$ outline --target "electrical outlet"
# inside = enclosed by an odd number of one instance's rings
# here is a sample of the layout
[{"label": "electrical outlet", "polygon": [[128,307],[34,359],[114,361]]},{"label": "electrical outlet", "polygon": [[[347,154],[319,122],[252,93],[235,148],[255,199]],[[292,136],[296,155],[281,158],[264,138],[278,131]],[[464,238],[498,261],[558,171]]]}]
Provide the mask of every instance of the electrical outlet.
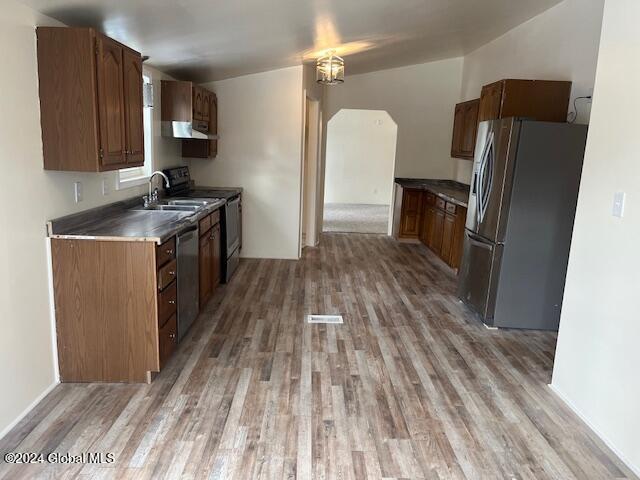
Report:
[{"label": "electrical outlet", "polygon": [[83,198],[83,194],[82,183],[80,182],[74,182],[74,198],[76,203],[77,203],[81,202]]},{"label": "electrical outlet", "polygon": [[109,194],[109,189],[108,180],[105,178],[103,178],[102,181],[102,192],[103,196],[105,196]]},{"label": "electrical outlet", "polygon": [[613,206],[612,215],[619,218],[622,218],[624,214],[625,192],[616,192],[614,195],[614,199]]}]

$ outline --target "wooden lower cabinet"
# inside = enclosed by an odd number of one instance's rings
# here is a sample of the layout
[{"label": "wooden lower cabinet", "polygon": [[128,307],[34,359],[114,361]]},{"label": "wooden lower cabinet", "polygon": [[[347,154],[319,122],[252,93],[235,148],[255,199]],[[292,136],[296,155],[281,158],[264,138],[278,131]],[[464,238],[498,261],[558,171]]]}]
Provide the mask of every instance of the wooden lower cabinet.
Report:
[{"label": "wooden lower cabinet", "polygon": [[201,311],[210,299],[217,286],[220,284],[221,273],[221,250],[220,219],[218,210],[200,221],[199,262],[199,303]]},{"label": "wooden lower cabinet", "polygon": [[[450,266],[455,269],[459,268],[461,259],[464,234],[464,227],[466,220],[466,208],[447,201],[431,192],[415,189],[404,189],[402,196],[403,200],[401,211],[399,238],[408,239],[417,238]],[[408,199],[410,202],[405,208],[404,199]],[[416,207],[416,200],[420,206]]]},{"label": "wooden lower cabinet", "polygon": [[54,295],[60,376],[62,382],[150,382],[152,372],[158,372],[168,360],[177,343],[175,323],[177,308],[175,269],[175,238],[159,246],[152,242],[53,239],[51,243]]}]

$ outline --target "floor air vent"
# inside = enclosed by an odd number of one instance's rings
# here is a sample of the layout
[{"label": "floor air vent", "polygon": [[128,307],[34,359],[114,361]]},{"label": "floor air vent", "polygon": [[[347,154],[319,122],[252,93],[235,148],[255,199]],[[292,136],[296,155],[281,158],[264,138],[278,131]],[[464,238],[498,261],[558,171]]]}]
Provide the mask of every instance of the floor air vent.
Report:
[{"label": "floor air vent", "polygon": [[307,315],[306,318],[307,323],[320,324],[343,324],[343,317],[340,315]]}]

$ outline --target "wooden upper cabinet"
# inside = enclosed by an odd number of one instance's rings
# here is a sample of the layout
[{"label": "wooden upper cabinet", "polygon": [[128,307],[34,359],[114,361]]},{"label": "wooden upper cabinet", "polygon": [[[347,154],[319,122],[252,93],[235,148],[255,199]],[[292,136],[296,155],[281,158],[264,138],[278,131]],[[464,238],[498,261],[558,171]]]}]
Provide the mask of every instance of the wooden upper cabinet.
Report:
[{"label": "wooden upper cabinet", "polygon": [[511,117],[525,117],[540,121],[565,122],[567,118],[572,82],[568,81],[506,79],[485,86],[482,88],[478,121],[490,120]]},{"label": "wooden upper cabinet", "polygon": [[[213,158],[217,156],[218,139],[209,140],[191,139],[184,139],[182,142],[182,156],[190,158]],[[217,97],[213,92],[203,91],[202,97],[208,107],[203,108],[203,113],[207,118],[202,118],[202,121],[208,121],[208,132],[213,135],[217,135]]]},{"label": "wooden upper cabinet", "polygon": [[124,73],[124,94],[125,116],[126,161],[129,167],[137,166],[142,166],[144,163],[144,137],[143,114],[142,60],[141,56],[135,52],[125,49],[123,53]]},{"label": "wooden upper cabinet", "polygon": [[501,110],[502,94],[504,84],[502,80],[482,87],[479,107],[478,120],[479,122],[501,118],[500,115]]},{"label": "wooden upper cabinet", "polygon": [[457,104],[455,108],[451,156],[459,158],[472,159],[474,154],[478,120],[478,113],[480,100],[477,99]]},{"label": "wooden upper cabinet", "polygon": [[79,171],[97,172],[139,165],[143,163],[142,75],[140,54],[90,28],[52,27],[37,27],[37,40],[38,69],[44,168],[50,170]]}]

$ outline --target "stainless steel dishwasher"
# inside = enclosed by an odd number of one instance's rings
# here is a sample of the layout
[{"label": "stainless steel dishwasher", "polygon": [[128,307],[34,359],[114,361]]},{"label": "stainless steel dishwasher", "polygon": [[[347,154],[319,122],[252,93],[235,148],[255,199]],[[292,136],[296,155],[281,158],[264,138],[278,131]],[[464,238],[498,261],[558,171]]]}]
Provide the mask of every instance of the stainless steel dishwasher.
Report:
[{"label": "stainless steel dishwasher", "polygon": [[177,320],[178,342],[182,339],[190,327],[197,317],[199,312],[199,273],[198,250],[198,227],[195,225],[180,232],[177,236],[177,269],[178,311]]}]

